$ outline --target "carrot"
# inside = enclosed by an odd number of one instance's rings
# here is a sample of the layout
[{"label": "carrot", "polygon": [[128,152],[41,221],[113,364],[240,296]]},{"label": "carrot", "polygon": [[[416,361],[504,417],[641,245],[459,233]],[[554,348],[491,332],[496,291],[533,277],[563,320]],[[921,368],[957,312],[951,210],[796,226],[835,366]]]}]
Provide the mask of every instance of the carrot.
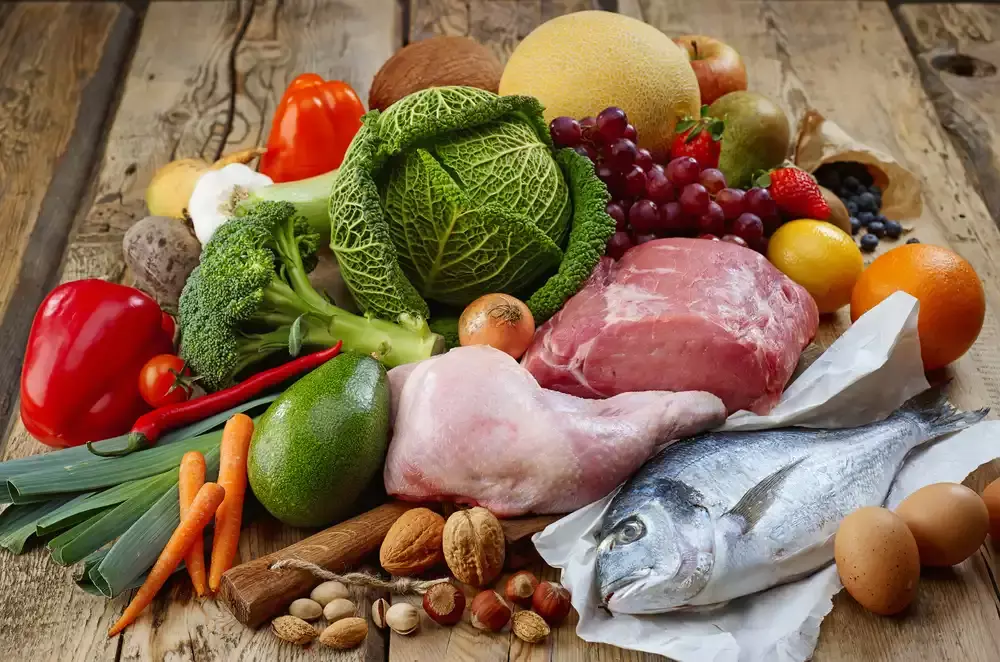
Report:
[{"label": "carrot", "polygon": [[145,581],[121,616],[108,632],[109,637],[117,635],[126,627],[135,621],[145,607],[149,605],[170,576],[176,569],[195,541],[201,537],[204,529],[211,520],[225,496],[225,490],[216,483],[206,483],[200,489],[149,573]]},{"label": "carrot", "polygon": [[[181,461],[179,475],[179,487],[180,511],[181,519],[185,516],[198,491],[205,482],[206,464],[204,456],[198,451],[186,452]],[[198,596],[204,596],[207,591],[207,583],[204,553],[204,542],[203,537],[197,537],[185,558],[187,570],[195,590]]]},{"label": "carrot", "polygon": [[247,482],[247,458],[254,427],[252,419],[244,414],[237,414],[228,420],[224,429],[221,443],[220,458],[219,483],[226,491],[226,496],[217,513],[211,556],[211,562],[209,576],[209,587],[214,592],[219,589],[223,573],[231,567],[236,555],[239,538],[244,498]]}]

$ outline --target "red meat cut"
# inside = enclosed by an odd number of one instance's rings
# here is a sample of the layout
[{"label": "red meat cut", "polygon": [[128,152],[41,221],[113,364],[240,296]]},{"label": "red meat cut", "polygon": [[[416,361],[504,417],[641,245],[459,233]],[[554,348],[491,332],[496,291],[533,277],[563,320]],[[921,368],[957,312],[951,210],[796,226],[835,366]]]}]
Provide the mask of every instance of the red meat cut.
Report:
[{"label": "red meat cut", "polygon": [[730,243],[698,239],[673,238],[647,242],[632,249],[617,263],[604,257],[582,290],[569,300],[560,312],[539,328],[522,362],[542,387],[582,397],[603,398],[630,391],[706,391],[722,399],[730,413],[744,408],[759,414],[767,413],[777,402],[802,352],[817,332],[818,310],[808,291],[786,277],[757,252]]}]

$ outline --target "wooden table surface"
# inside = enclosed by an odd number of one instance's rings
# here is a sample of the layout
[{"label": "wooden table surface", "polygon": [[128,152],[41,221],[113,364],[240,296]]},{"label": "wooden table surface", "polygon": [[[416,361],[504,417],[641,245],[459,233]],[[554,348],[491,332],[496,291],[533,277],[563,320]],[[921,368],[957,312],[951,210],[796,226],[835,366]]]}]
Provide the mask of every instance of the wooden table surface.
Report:
[{"label": "wooden table surface", "polygon": [[[971,262],[985,283],[988,305],[985,329],[973,350],[950,370],[952,397],[961,407],[1000,406],[1000,230],[1000,137],[995,130],[1000,111],[1000,5],[890,4],[881,1],[773,0],[376,0],[135,2],[0,2],[0,425],[5,426],[3,460],[43,451],[20,426],[15,390],[31,319],[42,298],[57,282],[87,277],[126,280],[120,240],[131,223],[145,215],[143,191],[156,168],[177,157],[208,158],[264,142],[273,109],[288,80],[309,70],[350,82],[364,99],[380,64],[403,44],[439,34],[472,35],[505,60],[522,36],[554,15],[596,6],[641,18],[670,34],[705,33],[733,44],[747,61],[751,88],[778,100],[794,118],[813,106],[862,141],[885,149],[923,178],[924,214],[914,225],[921,241],[951,246]],[[489,636],[464,625],[451,629],[429,627],[414,638],[370,636],[363,648],[342,654],[317,646],[304,649],[280,642],[267,631],[246,630],[215,602],[195,600],[185,582],[176,582],[124,635],[108,640],[104,633],[125,606],[127,596],[110,602],[82,593],[41,549],[20,557],[0,556],[0,660],[149,660],[526,660],[651,660],[655,657],[581,642],[567,625],[542,646],[526,646],[507,633]],[[872,617],[841,593],[822,627],[816,661],[1000,660],[1000,596],[995,579],[999,559],[988,546],[952,571],[923,574],[919,599],[904,618]],[[281,548],[305,535],[258,516],[243,533],[239,552],[245,560]],[[849,323],[844,312],[822,325],[819,344],[829,344]],[[968,479],[978,488],[1000,472],[988,465]],[[365,608],[375,596],[357,594]]]}]

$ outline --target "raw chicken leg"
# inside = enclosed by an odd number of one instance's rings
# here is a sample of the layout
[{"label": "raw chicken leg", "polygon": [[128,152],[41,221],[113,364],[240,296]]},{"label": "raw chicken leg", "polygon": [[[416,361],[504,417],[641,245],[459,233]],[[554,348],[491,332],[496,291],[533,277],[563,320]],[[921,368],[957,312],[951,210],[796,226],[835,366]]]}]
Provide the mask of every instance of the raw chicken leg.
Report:
[{"label": "raw chicken leg", "polygon": [[389,374],[394,406],[394,433],[383,474],[387,493],[409,500],[449,500],[483,506],[500,516],[570,512],[605,496],[640,467],[656,449],[678,438],[693,435],[722,423],[727,412],[720,398],[704,392],[677,393],[657,391],[625,393],[603,400],[590,400],[540,388],[532,375],[507,354],[483,345],[455,349],[440,357],[393,369]]}]

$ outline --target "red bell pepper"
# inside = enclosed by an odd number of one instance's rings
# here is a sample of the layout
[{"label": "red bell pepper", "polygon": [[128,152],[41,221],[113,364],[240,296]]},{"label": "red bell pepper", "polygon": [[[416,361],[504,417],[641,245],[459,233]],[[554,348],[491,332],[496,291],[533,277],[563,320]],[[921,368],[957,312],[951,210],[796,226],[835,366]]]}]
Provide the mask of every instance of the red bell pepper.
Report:
[{"label": "red bell pepper", "polygon": [[137,418],[151,409],[139,395],[138,374],[144,363],[157,354],[173,352],[174,321],[150,297],[136,289],[96,279],[66,282],[54,289],[42,303],[35,316],[30,333],[21,375],[20,394],[21,419],[29,433],[44,444],[55,447],[70,447],[127,433]]},{"label": "red bell pepper", "polygon": [[268,176],[275,182],[298,181],[334,170],[340,166],[351,140],[360,128],[365,108],[357,94],[347,83],[340,81],[324,81],[318,74],[306,73],[295,78],[286,90],[276,109],[265,153],[261,158],[259,171]]}]

